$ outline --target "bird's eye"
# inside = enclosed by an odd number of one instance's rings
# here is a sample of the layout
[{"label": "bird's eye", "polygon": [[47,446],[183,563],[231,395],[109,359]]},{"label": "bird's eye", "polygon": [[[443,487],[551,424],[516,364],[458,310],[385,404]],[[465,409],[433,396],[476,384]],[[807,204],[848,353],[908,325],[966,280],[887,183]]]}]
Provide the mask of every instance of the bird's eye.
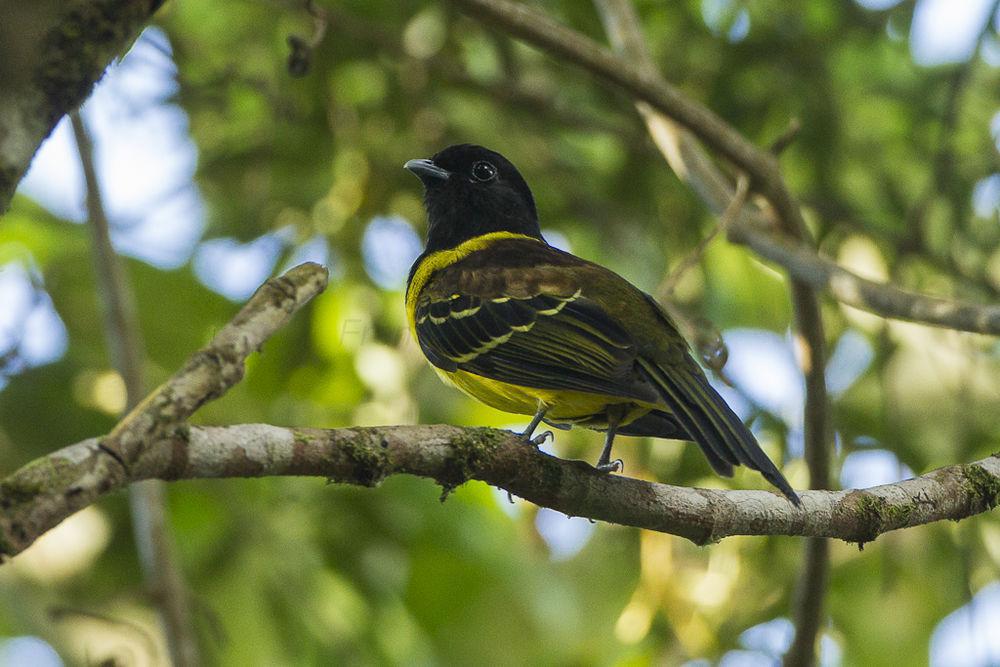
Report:
[{"label": "bird's eye", "polygon": [[472,168],[472,174],[475,179],[481,182],[489,181],[495,177],[497,172],[496,168],[491,163],[484,161],[479,161],[474,164]]}]

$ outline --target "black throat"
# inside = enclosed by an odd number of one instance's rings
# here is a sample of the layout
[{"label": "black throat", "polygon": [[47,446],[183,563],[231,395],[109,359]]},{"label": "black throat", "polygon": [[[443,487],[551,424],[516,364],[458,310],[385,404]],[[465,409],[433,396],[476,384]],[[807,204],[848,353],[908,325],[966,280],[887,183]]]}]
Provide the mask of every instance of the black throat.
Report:
[{"label": "black throat", "polygon": [[505,232],[520,234],[543,240],[538,220],[533,206],[529,209],[512,197],[482,196],[478,192],[465,189],[451,188],[446,183],[439,188],[429,189],[424,195],[428,224],[427,242],[425,254],[453,248],[465,241],[488,233]]}]

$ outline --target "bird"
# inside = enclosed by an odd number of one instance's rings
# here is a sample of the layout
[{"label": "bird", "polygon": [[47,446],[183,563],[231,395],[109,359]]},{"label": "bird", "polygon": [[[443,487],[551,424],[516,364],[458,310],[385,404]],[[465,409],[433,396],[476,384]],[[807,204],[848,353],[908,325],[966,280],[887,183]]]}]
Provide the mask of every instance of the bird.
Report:
[{"label": "bird", "polygon": [[533,435],[542,422],[559,429],[577,426],[605,432],[604,445],[595,469],[607,474],[622,469],[622,460],[610,460],[616,434],[695,441],[716,473],[729,478],[739,464],[758,471],[790,501],[799,506],[799,496],[762,449],[751,432],[709,382],[671,318],[653,298],[613,271],[550,245],[543,237],[532,192],[517,168],[498,152],[471,143],[446,147],[428,159],[411,159],[403,166],[422,181],[427,222],[427,245],[411,266],[404,298],[409,329],[427,360],[445,382],[495,409],[532,417],[520,437],[537,446],[552,434]]}]

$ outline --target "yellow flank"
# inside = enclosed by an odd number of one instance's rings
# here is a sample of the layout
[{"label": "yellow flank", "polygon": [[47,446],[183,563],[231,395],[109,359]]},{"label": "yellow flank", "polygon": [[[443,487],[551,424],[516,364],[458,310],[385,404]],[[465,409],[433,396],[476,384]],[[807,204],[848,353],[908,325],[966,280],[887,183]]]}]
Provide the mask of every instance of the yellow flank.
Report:
[{"label": "yellow flank", "polygon": [[407,288],[405,307],[412,337],[416,340],[415,317],[417,298],[431,276],[437,271],[451,265],[472,253],[484,249],[497,240],[506,239],[527,239],[537,241],[535,238],[527,235],[509,232],[492,232],[465,241],[452,249],[437,251],[424,258],[415,272]]},{"label": "yellow flank", "polygon": [[623,426],[650,412],[654,406],[628,398],[571,390],[551,390],[526,387],[491,379],[461,370],[450,372],[434,367],[442,379],[476,399],[498,410],[523,415],[535,415],[540,403],[549,407],[545,418],[554,423],[586,422],[593,427],[606,426],[603,420],[608,406],[624,404],[633,406],[620,422]]}]

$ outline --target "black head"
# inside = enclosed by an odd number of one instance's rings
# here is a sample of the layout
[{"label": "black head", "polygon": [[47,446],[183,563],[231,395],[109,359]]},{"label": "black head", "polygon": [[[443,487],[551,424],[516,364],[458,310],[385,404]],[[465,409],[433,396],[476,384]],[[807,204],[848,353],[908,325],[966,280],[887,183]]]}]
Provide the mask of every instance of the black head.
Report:
[{"label": "black head", "polygon": [[535,204],[530,189],[516,168],[500,154],[477,145],[463,144],[448,147],[429,159],[410,160],[404,166],[421,179],[425,188],[424,200],[428,216],[428,231],[427,250],[431,252],[454,247],[465,240],[490,232],[506,231],[524,234],[541,239]]}]

